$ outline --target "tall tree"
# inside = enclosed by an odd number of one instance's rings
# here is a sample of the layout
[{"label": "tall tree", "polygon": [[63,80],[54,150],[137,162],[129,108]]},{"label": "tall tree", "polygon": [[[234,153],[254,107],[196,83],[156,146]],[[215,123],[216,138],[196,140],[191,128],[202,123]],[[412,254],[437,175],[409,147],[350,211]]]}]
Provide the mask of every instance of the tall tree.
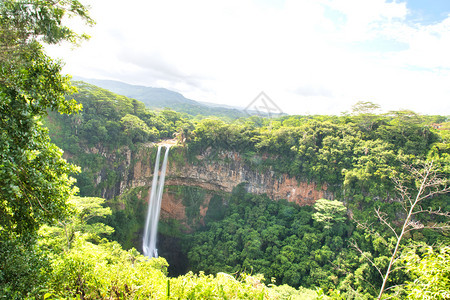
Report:
[{"label": "tall tree", "polygon": [[76,43],[87,37],[78,34],[63,24],[66,16],[78,16],[88,24],[92,24],[87,8],[76,0],[63,0],[59,1],[45,0],[2,0],[0,4],[0,175],[0,230],[19,234],[34,233],[41,223],[50,222],[64,214],[66,210],[66,200],[74,193],[73,181],[69,174],[77,171],[76,167],[67,163],[62,157],[62,151],[50,142],[47,131],[42,125],[41,119],[49,109],[64,113],[74,113],[82,108],[73,100],[66,99],[65,95],[73,92],[68,77],[60,75],[61,63],[53,60],[45,54],[41,43],[55,44],[64,41]]},{"label": "tall tree", "polygon": [[373,103],[369,101],[360,101],[352,106],[352,113],[363,130],[368,131],[372,130],[377,118],[376,114],[380,109],[380,105]]},{"label": "tall tree", "polygon": [[114,228],[97,221],[113,213],[109,207],[103,207],[105,200],[101,198],[93,197],[77,197],[75,196],[68,200],[68,204],[72,206],[73,213],[63,220],[59,221],[57,226],[51,226],[43,225],[39,231],[41,235],[45,237],[44,242],[51,246],[57,250],[69,251],[73,243],[77,238],[87,240],[99,241],[103,235],[108,235],[114,232]]},{"label": "tall tree", "polygon": [[324,229],[328,230],[332,227],[334,223],[344,222],[346,219],[346,209],[343,203],[337,200],[318,199],[315,204],[314,207],[316,211],[312,216],[314,220],[324,225]]}]

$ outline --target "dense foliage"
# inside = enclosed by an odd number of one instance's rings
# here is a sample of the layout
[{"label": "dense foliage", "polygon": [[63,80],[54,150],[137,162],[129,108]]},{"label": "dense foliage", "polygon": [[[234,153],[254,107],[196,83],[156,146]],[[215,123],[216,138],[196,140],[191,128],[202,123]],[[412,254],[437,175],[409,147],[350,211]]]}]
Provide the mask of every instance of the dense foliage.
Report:
[{"label": "dense foliage", "polygon": [[[348,254],[348,240],[354,227],[346,220],[338,216],[326,222],[321,220],[315,221],[313,217],[315,210],[311,207],[300,207],[284,201],[273,202],[266,196],[247,194],[242,186],[238,186],[228,202],[227,207],[221,208],[226,211],[226,215],[222,220],[215,222],[210,222],[204,230],[193,234],[192,247],[189,252],[188,257],[192,269],[196,271],[204,270],[209,273],[216,273],[222,271],[231,273],[240,272],[251,272],[264,274],[268,278],[274,278],[278,283],[287,284],[291,286],[321,287],[327,290],[336,289],[339,279],[343,274],[335,270],[339,259]],[[328,201],[327,205],[332,205],[332,201]]]},{"label": "dense foliage", "polygon": [[[361,107],[356,105],[354,115],[340,116],[290,116],[272,120],[251,118],[229,124],[221,120],[211,119],[200,121],[188,139],[187,146],[192,163],[196,163],[195,157],[209,149],[214,149],[213,153],[224,151],[238,151],[249,166],[256,170],[265,171],[269,170],[279,174],[285,174],[305,180],[327,185],[328,189],[334,193],[336,198],[344,202],[352,215],[358,220],[364,220],[369,223],[375,220],[373,212],[374,207],[380,207],[392,216],[401,205],[395,200],[397,191],[391,178],[406,176],[405,164],[414,164],[418,161],[430,159],[437,161],[443,166],[440,170],[444,176],[449,176],[448,164],[450,159],[449,141],[445,130],[438,132],[429,125],[435,122],[442,122],[447,118],[436,116],[422,116],[409,111],[391,112],[385,115],[365,114],[360,113]],[[445,201],[435,201],[438,206],[449,207]],[[215,159],[213,154],[210,159]]]},{"label": "dense foliage", "polygon": [[73,91],[70,87],[68,78],[60,75],[61,64],[54,61],[45,54],[39,42],[56,43],[66,40],[75,41],[82,37],[60,24],[65,15],[78,16],[86,21],[91,22],[86,10],[78,1],[61,1],[55,6],[52,1],[21,1],[7,0],[0,3],[0,173],[0,230],[22,234],[32,234],[44,222],[49,222],[65,213],[65,201],[73,192],[72,188],[73,180],[68,176],[77,169],[62,159],[62,152],[50,141],[46,130],[42,125],[42,117],[46,115],[47,109],[65,113],[77,112],[82,107],[69,98],[65,99],[64,95]]},{"label": "dense foliage", "polygon": [[[384,189],[389,180],[388,166],[400,166],[403,157],[425,157],[432,145],[439,141],[439,136],[428,126],[434,118],[418,115],[409,111],[393,112],[386,115],[375,115],[370,117],[373,123],[367,130],[365,115],[343,116],[290,116],[273,120],[253,118],[244,119],[230,124],[220,120],[208,119],[199,122],[188,141],[190,151],[195,155],[209,148],[232,150],[243,153],[256,168],[271,168],[278,172],[319,182],[326,182],[329,186],[340,185],[344,182],[351,184],[358,180],[359,187],[368,192],[374,188],[376,193]],[[256,154],[261,155],[270,154],[265,160],[258,162],[250,160]]]},{"label": "dense foliage", "polygon": [[[328,293],[338,290],[348,298],[372,298],[377,292],[377,288],[381,283],[381,278],[369,261],[365,261],[364,255],[376,262],[379,268],[386,268],[394,242],[379,225],[375,224],[376,234],[366,228],[357,228],[355,223],[346,216],[346,210],[341,201],[320,199],[314,207],[299,207],[295,204],[282,201],[275,202],[264,196],[247,194],[242,185],[236,188],[230,198],[217,210],[225,211],[225,216],[215,220],[211,219],[203,229],[189,236],[189,248],[188,257],[191,269],[197,271],[202,270],[213,273],[224,271],[232,273],[247,272],[262,273],[268,278],[272,278],[279,284],[287,284],[294,287],[321,288]],[[407,281],[415,281],[411,273],[400,270],[390,282],[395,285]],[[360,247],[363,257],[354,247],[357,243]],[[405,245],[414,240],[410,235]],[[449,240],[441,237],[441,243]],[[442,274],[446,272],[434,270]]]},{"label": "dense foliage", "polygon": [[415,275],[413,275],[414,280],[407,282],[406,288],[406,293],[409,299],[443,299],[450,298],[450,246],[447,245],[437,250],[432,247],[421,245],[420,250],[418,251],[409,250],[404,257],[407,270]]},{"label": "dense foliage", "polygon": [[134,248],[126,251],[116,242],[111,242],[100,236],[110,233],[112,229],[100,222],[99,218],[111,213],[109,209],[102,206],[104,200],[99,198],[84,198],[76,197],[71,199],[73,213],[54,226],[43,226],[40,231],[39,243],[28,246],[13,240],[1,246],[5,251],[0,252],[1,263],[0,284],[0,297],[7,299],[35,299],[35,297],[46,299],[139,299],[143,298],[164,299],[314,299],[317,293],[306,289],[297,290],[290,287],[269,287],[263,284],[261,275],[253,276],[242,274],[237,278],[222,272],[216,276],[206,275],[202,272],[194,275],[191,271],[185,275],[171,278],[167,276],[167,261],[163,258],[148,259],[139,254]]}]

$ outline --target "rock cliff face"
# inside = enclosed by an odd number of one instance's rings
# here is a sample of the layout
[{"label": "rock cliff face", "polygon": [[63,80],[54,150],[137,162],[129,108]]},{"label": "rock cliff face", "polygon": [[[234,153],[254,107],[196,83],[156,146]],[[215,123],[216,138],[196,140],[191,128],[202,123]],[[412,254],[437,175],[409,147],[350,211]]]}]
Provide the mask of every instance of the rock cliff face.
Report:
[{"label": "rock cliff face", "polygon": [[[207,191],[231,192],[233,188],[239,184],[244,183],[248,192],[256,194],[266,194],[273,200],[285,199],[300,205],[313,205],[318,198],[333,198],[333,194],[327,191],[327,185],[319,186],[313,182],[300,181],[295,178],[291,178],[285,174],[279,175],[270,170],[262,172],[253,169],[246,165],[239,153],[228,151],[219,153],[212,158],[211,153],[207,151],[204,155],[197,156],[197,163],[192,163],[169,160],[166,178],[166,186],[190,186],[199,187]],[[120,189],[146,186],[150,187],[152,178],[154,162],[150,158],[149,152],[142,151],[135,156],[135,164],[131,166],[128,181],[120,183]],[[165,192],[162,201],[162,216],[182,220],[186,217],[182,200],[173,193]],[[200,214],[205,217],[210,197],[206,197],[200,207]]]}]

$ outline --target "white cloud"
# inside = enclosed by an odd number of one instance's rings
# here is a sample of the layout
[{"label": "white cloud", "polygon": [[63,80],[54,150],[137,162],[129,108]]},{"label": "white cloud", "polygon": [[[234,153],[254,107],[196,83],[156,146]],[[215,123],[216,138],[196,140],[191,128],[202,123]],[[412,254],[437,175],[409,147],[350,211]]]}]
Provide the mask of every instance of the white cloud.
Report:
[{"label": "white cloud", "polygon": [[116,79],[131,83],[165,87],[177,90],[192,99],[244,106],[263,90],[285,111],[291,113],[337,113],[349,109],[357,100],[367,100],[379,103],[387,109],[411,108],[420,112],[449,114],[448,99],[450,95],[448,84],[450,77],[450,18],[436,24],[427,26],[406,21],[409,12],[404,2],[377,0],[289,0],[272,5],[264,5],[255,0],[208,1],[204,0],[183,1],[179,0],[157,1],[131,0],[126,3],[116,0],[91,0],[93,16],[98,24],[92,31],[93,39],[68,54],[67,49],[51,50],[53,54],[65,57],[67,72],[86,77]]}]

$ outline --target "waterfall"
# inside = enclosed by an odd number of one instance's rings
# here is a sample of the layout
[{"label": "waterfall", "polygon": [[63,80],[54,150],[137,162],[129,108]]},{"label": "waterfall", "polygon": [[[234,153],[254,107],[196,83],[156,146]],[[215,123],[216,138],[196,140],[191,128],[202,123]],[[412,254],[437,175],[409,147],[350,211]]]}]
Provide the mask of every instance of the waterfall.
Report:
[{"label": "waterfall", "polygon": [[152,185],[150,193],[150,198],[146,221],[144,230],[143,245],[143,251],[145,256],[152,257],[158,257],[157,249],[156,247],[157,229],[159,220],[161,204],[164,186],[166,170],[170,146],[168,145],[166,149],[160,175],[158,176],[159,171],[160,155],[162,146],[158,146],[158,149],[155,164]]}]

